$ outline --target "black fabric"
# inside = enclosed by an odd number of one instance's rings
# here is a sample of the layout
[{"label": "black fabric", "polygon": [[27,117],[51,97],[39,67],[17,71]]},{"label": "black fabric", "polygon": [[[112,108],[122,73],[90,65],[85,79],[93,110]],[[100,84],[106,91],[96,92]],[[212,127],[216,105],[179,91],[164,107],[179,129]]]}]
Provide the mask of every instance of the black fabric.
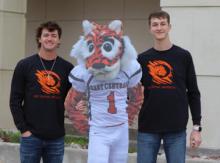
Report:
[{"label": "black fabric", "polygon": [[141,65],[143,73],[141,81],[144,87],[144,102],[139,114],[138,127],[139,132],[169,132],[176,131],[185,130],[188,120],[188,106],[190,106],[190,110],[192,114],[193,124],[197,124],[200,125],[201,118],[201,114],[200,93],[197,84],[196,76],[191,54],[187,51],[175,45],[173,45],[169,50],[163,51],[158,51],[152,48],[144,52],[138,56],[138,60]]},{"label": "black fabric", "polygon": [[22,133],[29,130],[36,136],[42,138],[48,139],[52,139],[64,136],[65,132],[64,127],[64,103],[65,97],[71,85],[68,81],[68,76],[73,66],[72,64],[66,61],[60,57],[57,57],[56,62],[50,74],[50,79],[52,80],[47,80],[47,73],[51,68],[55,60],[49,61],[42,59],[47,71],[43,71],[45,70],[43,67],[38,54],[35,54],[31,56],[21,60],[16,66],[12,80],[11,86],[10,103],[10,107],[14,120],[16,126]]}]

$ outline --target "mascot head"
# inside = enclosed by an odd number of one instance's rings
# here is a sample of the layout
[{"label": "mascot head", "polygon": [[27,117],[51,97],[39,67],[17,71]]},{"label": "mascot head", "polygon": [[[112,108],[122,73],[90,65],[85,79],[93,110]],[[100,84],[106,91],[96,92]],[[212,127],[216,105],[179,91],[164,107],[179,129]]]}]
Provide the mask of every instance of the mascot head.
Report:
[{"label": "mascot head", "polygon": [[109,25],[100,25],[93,22],[92,23],[87,20],[83,21],[83,26],[84,36],[81,36],[79,41],[73,45],[73,49],[71,51],[71,56],[77,59],[78,64],[81,64],[91,73],[99,80],[108,80],[113,79],[116,77],[120,70],[126,69],[126,66],[129,66],[129,62],[137,58],[137,53],[133,46],[132,46],[128,37],[122,35],[122,25],[121,21],[117,20],[112,21]]}]

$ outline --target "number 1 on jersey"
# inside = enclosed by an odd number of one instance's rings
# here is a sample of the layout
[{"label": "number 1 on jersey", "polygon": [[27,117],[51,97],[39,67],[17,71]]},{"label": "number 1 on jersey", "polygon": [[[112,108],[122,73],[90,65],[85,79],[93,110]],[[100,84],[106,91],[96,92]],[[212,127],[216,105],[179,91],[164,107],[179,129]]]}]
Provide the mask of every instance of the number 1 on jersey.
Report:
[{"label": "number 1 on jersey", "polygon": [[115,106],[114,92],[112,90],[109,95],[108,94],[107,98],[109,102],[109,105],[108,112],[112,114],[116,114],[117,112],[117,110]]}]

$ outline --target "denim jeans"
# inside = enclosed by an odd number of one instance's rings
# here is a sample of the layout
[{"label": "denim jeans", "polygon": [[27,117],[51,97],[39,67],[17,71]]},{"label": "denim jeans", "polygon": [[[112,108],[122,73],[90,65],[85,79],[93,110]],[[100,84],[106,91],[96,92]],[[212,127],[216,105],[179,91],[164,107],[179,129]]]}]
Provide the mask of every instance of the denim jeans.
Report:
[{"label": "denim jeans", "polygon": [[20,142],[20,155],[21,163],[40,163],[41,158],[43,159],[43,163],[62,163],[63,159],[64,151],[64,137],[58,138],[59,139],[47,140],[41,139],[33,135],[32,135],[28,137],[21,137]]},{"label": "denim jeans", "polygon": [[186,131],[184,130],[185,131],[178,132],[158,133],[160,134],[150,133],[143,133],[139,132],[138,134],[137,141],[137,163],[156,163],[157,161],[157,155],[161,144],[161,140],[163,140],[163,145],[166,157],[167,163],[185,163],[186,145]]}]

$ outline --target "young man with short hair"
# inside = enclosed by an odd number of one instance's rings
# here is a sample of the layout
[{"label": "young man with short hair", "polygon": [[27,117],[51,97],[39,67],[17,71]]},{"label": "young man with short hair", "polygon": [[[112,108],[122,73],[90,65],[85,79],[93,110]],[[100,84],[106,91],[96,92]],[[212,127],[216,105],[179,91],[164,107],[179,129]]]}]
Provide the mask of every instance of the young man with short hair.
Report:
[{"label": "young man with short hair", "polygon": [[39,50],[38,53],[21,60],[17,63],[13,76],[11,86],[10,107],[15,124],[18,129],[21,133],[20,150],[20,155],[21,163],[39,163],[42,156],[42,158],[44,163],[62,163],[64,152],[64,137],[65,133],[64,124],[64,99],[71,85],[68,81],[68,76],[73,66],[72,64],[66,61],[57,55],[56,49],[59,47],[62,30],[56,22],[49,21],[40,25],[37,29],[36,34],[36,38]]},{"label": "young man with short hair", "polygon": [[188,104],[192,115],[193,127],[190,139],[190,146],[193,148],[199,147],[201,140],[201,133],[200,135],[201,128],[200,124],[201,118],[201,114],[200,93],[197,85],[197,81],[193,62],[191,54],[186,50],[173,44],[170,40],[169,36],[169,32],[171,28],[169,13],[163,11],[151,13],[148,20],[149,22],[149,30],[153,37],[154,43],[153,47],[139,55],[138,60],[141,65],[143,73],[141,82],[144,87],[144,102],[139,114],[138,135],[138,142],[137,163],[156,163],[158,152],[161,144],[161,140],[163,140],[163,145],[166,157],[168,163],[185,163],[186,143],[186,128],[188,120]]}]

